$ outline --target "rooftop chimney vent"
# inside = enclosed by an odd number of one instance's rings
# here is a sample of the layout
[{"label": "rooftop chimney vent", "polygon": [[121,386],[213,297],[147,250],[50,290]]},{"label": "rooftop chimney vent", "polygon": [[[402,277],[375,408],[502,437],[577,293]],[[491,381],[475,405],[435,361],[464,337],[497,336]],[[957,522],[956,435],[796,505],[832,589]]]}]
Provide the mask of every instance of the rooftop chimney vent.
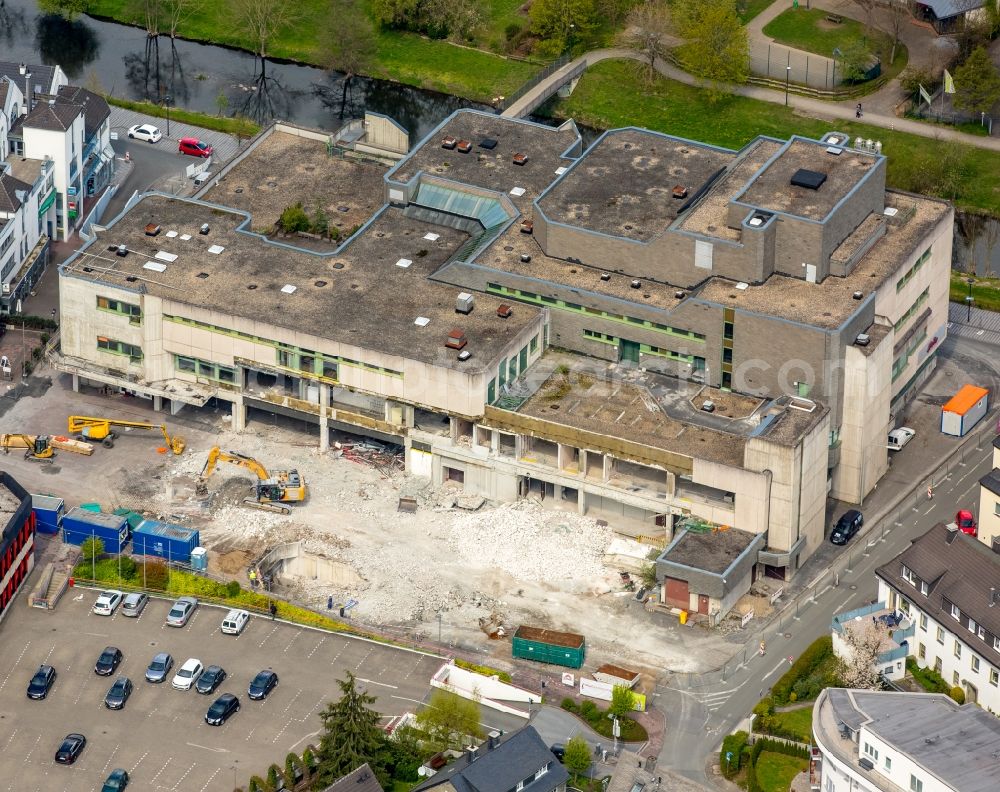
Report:
[{"label": "rooftop chimney vent", "polygon": [[683,185],[675,185],[672,190],[672,194],[673,198],[678,199],[682,199],[688,197],[688,188]]},{"label": "rooftop chimney vent", "polygon": [[862,333],[857,335],[854,343],[858,346],[867,347],[870,343],[870,335]]},{"label": "rooftop chimney vent", "polygon": [[609,273],[602,273],[600,276],[601,281],[607,282],[611,280],[611,274]]},{"label": "rooftop chimney vent", "polygon": [[121,257],[125,257],[128,253],[128,247],[124,244],[118,244],[116,251],[116,255]]},{"label": "rooftop chimney vent", "polygon": [[853,292],[852,297],[855,300],[860,300],[862,299],[864,295],[862,291],[857,291]]},{"label": "rooftop chimney vent", "polygon": [[676,291],[674,295],[676,299],[683,299],[686,295],[684,291],[679,290],[677,291]]},{"label": "rooftop chimney vent", "polygon": [[199,235],[209,235],[210,227],[208,223],[205,223],[200,226],[199,231]]},{"label": "rooftop chimney vent", "polygon": [[500,304],[497,309],[497,316],[503,319],[509,318],[512,314],[512,310],[509,304]]},{"label": "rooftop chimney vent", "polygon": [[462,330],[458,328],[455,328],[450,331],[447,339],[445,345],[447,348],[459,350],[463,349],[467,345],[467,340]]},{"label": "rooftop chimney vent", "polygon": [[700,409],[705,412],[709,413],[713,413],[716,409],[716,405],[710,400],[705,400],[702,404]]},{"label": "rooftop chimney vent", "polygon": [[145,226],[144,232],[146,236],[154,237],[158,235],[161,230],[161,225],[154,223],[150,223]]},{"label": "rooftop chimney vent", "polygon": [[522,254],[520,257],[520,261],[523,263],[529,263],[531,260],[531,255],[527,254]]},{"label": "rooftop chimney vent", "polygon": [[455,309],[457,313],[468,315],[473,311],[474,305],[474,298],[472,294],[463,292],[457,296]]},{"label": "rooftop chimney vent", "polygon": [[640,289],[641,287],[641,281],[637,279],[633,279],[630,284],[631,288],[636,289]]}]

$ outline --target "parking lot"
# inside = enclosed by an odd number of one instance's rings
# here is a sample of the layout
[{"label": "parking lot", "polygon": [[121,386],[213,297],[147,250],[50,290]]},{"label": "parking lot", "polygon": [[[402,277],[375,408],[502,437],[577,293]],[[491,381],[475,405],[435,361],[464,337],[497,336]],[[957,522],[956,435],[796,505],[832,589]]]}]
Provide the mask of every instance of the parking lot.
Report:
[{"label": "parking lot", "polygon": [[[133,778],[129,789],[157,791],[218,792],[246,784],[252,773],[263,775],[271,762],[283,765],[286,754],[318,741],[319,720],[315,713],[340,694],[335,682],[350,670],[377,700],[376,707],[386,716],[416,710],[429,691],[429,678],[443,661],[433,657],[360,640],[322,633],[254,616],[240,636],[223,635],[219,629],[226,610],[202,605],[183,629],[164,626],[171,600],[152,600],[139,618],[97,616],[90,611],[99,592],[71,587],[53,612],[34,610],[19,602],[0,626],[0,790],[48,792],[98,790],[111,769],[123,766]],[[224,667],[229,676],[211,696],[171,689],[170,681],[156,685],[145,682],[144,673],[153,655],[164,650],[174,656],[173,674],[188,657]],[[207,726],[203,717],[215,697],[224,692],[236,693],[243,708],[220,727]],[[54,665],[58,676],[46,700],[30,701],[25,688],[40,664]],[[69,732],[84,733],[89,743],[73,766],[56,765],[53,754]],[[257,671],[269,667],[277,673],[281,681],[264,702],[250,701],[245,691]],[[123,711],[106,710],[102,700],[118,675],[128,676],[136,686]],[[93,666],[105,646],[114,645],[124,653],[124,661],[112,677],[96,676]]]}]

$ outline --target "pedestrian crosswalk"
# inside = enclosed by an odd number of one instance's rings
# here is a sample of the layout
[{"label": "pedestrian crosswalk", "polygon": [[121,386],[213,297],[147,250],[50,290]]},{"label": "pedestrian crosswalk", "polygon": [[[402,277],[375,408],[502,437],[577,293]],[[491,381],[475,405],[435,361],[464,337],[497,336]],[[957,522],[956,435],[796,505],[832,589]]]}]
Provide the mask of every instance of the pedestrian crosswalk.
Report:
[{"label": "pedestrian crosswalk", "polygon": [[715,712],[724,706],[730,697],[734,694],[735,690],[724,690],[708,693],[698,694],[694,697],[705,705],[706,709],[710,712]]}]

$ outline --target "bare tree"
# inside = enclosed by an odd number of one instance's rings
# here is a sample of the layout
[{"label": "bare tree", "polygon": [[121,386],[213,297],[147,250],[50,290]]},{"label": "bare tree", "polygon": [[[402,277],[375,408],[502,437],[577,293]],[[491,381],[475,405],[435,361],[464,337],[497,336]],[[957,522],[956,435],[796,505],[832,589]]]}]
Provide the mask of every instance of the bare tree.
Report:
[{"label": "bare tree", "polygon": [[626,47],[642,55],[646,65],[645,72],[647,82],[651,82],[654,74],[656,58],[665,58],[672,41],[671,35],[673,29],[671,16],[666,3],[661,0],[644,0],[646,1],[632,8],[627,17],[625,29],[621,36],[621,43]]},{"label": "bare tree", "polygon": [[329,15],[330,24],[321,34],[322,61],[328,71],[343,72],[341,104],[341,113],[346,105],[346,99],[352,79],[369,69],[375,54],[375,36],[371,21],[362,9],[357,6],[355,0],[332,0]]},{"label": "bare tree", "polygon": [[892,42],[889,66],[894,62],[896,53],[900,43],[902,31],[911,17],[910,4],[901,0],[895,0],[894,2],[890,2],[885,12],[884,32],[888,34]]},{"label": "bare tree", "polygon": [[876,8],[880,5],[879,0],[850,0],[863,14],[865,27],[870,30],[874,30],[874,25],[873,21]]},{"label": "bare tree", "polygon": [[263,61],[268,56],[271,43],[275,37],[289,27],[300,18],[301,14],[291,0],[231,0],[235,23],[247,37],[254,53]]},{"label": "bare tree", "polygon": [[179,26],[189,17],[194,7],[195,0],[160,0],[163,8],[164,21],[166,31],[172,39],[176,38]]},{"label": "bare tree", "polygon": [[148,37],[153,38],[159,35],[160,31],[160,24],[162,0],[130,0],[129,5],[130,9],[134,15],[140,18]]},{"label": "bare tree", "polygon": [[882,651],[884,642],[888,636],[888,630],[882,622],[850,622],[845,625],[842,635],[847,650],[841,660],[840,676],[844,686],[849,688],[877,690],[882,688],[882,677],[878,662],[878,658]]}]

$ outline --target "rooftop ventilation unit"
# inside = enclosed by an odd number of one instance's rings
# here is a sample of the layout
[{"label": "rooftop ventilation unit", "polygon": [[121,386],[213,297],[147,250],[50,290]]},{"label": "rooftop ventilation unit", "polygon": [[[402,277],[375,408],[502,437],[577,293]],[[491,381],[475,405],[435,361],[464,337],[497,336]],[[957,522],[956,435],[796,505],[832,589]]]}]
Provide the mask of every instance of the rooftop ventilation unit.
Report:
[{"label": "rooftop ventilation unit", "polygon": [[523,263],[529,263],[531,260],[531,255],[527,254],[522,254],[520,257],[520,261]]},{"label": "rooftop ventilation unit", "polygon": [[166,238],[175,238],[179,235],[178,234],[175,230],[170,230],[165,233]]},{"label": "rooftop ventilation unit", "polygon": [[884,210],[884,214],[889,217],[895,217],[898,213],[898,209],[895,207],[886,207]]},{"label": "rooftop ventilation unit", "polygon": [[297,287],[291,284],[286,284],[279,290],[285,294],[293,294],[297,289]]},{"label": "rooftop ventilation unit", "polygon": [[428,326],[430,319],[426,317],[419,316],[415,319],[414,323],[416,326],[423,327]]},{"label": "rooftop ventilation unit", "polygon": [[529,235],[533,233],[533,221],[527,219],[521,222],[520,228],[520,232],[524,234],[529,234]]},{"label": "rooftop ventilation unit", "polygon": [[827,177],[825,173],[804,169],[798,169],[792,176],[790,181],[791,185],[801,187],[808,189],[817,190],[825,181]]},{"label": "rooftop ventilation unit", "polygon": [[116,255],[121,257],[125,257],[128,253],[128,247],[124,244],[118,244],[116,251]]},{"label": "rooftop ventilation unit", "polygon": [[855,291],[854,293],[853,291],[852,298],[855,300],[860,300],[864,297],[863,292],[859,291]]},{"label": "rooftop ventilation unit", "polygon": [[512,310],[510,305],[505,303],[500,305],[499,305],[496,312],[498,317],[505,319],[509,318],[512,314]]},{"label": "rooftop ventilation unit", "polygon": [[145,235],[153,237],[157,236],[161,230],[161,226],[154,223],[150,223],[145,226],[144,231]]},{"label": "rooftop ventilation unit", "polygon": [[611,280],[611,274],[607,273],[603,273],[600,275],[600,279],[605,282],[607,282]]},{"label": "rooftop ventilation unit", "polygon": [[225,247],[220,245],[213,245],[209,247],[207,252],[214,255],[218,255],[222,253],[225,249]]},{"label": "rooftop ventilation unit", "polygon": [[526,191],[523,187],[516,186],[509,191],[509,194],[514,197],[520,197],[524,195]]},{"label": "rooftop ventilation unit", "polygon": [[440,237],[440,235],[432,232],[428,232],[428,233],[424,235],[423,239],[432,242],[437,241]]},{"label": "rooftop ventilation unit", "polygon": [[858,346],[865,347],[869,345],[871,340],[869,335],[862,333],[857,336],[854,343]]},{"label": "rooftop ventilation unit", "polygon": [[471,352],[467,350],[464,350],[458,353],[457,359],[462,362],[469,360],[472,356]]},{"label": "rooftop ventilation unit", "polygon": [[672,194],[673,198],[678,199],[682,199],[687,197],[689,192],[687,187],[683,185],[675,185],[672,189]]},{"label": "rooftop ventilation unit", "polygon": [[705,400],[702,404],[700,409],[705,412],[709,413],[713,413],[716,409],[716,405],[710,400]]},{"label": "rooftop ventilation unit", "polygon": [[200,226],[199,231],[199,235],[209,235],[210,227],[208,223],[205,223]]},{"label": "rooftop ventilation unit", "polygon": [[674,295],[676,299],[683,299],[686,295],[684,291],[678,290],[679,291],[675,291]]},{"label": "rooftop ventilation unit", "polygon": [[163,261],[170,263],[174,262],[178,257],[177,255],[162,250],[157,252],[154,256],[155,259]]},{"label": "rooftop ventilation unit", "polygon": [[409,268],[412,264],[412,260],[405,258],[400,258],[395,262],[396,266],[404,269]]},{"label": "rooftop ventilation unit", "polygon": [[460,140],[455,147],[458,152],[463,153],[469,153],[472,149],[472,143],[467,140]]},{"label": "rooftop ventilation unit", "polygon": [[836,156],[838,156],[842,154],[843,149],[836,146],[830,146],[825,149],[826,153]]},{"label": "rooftop ventilation unit", "polygon": [[749,288],[749,284],[745,282],[739,282],[734,286],[738,290],[745,290]]},{"label": "rooftop ventilation unit", "polygon": [[166,268],[166,265],[162,263],[154,261],[147,261],[143,266],[143,268],[149,270],[161,273],[165,272]]},{"label": "rooftop ventilation unit", "polygon": [[642,288],[641,287],[641,281],[637,279],[633,279],[630,284],[631,288],[636,289]]},{"label": "rooftop ventilation unit", "polygon": [[519,152],[515,153],[512,160],[515,165],[521,166],[525,165],[528,161],[528,155]]},{"label": "rooftop ventilation unit", "polygon": [[448,150],[454,150],[458,142],[456,138],[452,136],[446,136],[441,143],[441,148]]},{"label": "rooftop ventilation unit", "polygon": [[458,328],[454,328],[449,333],[445,345],[447,348],[459,350],[463,349],[467,345],[467,340],[462,330]]},{"label": "rooftop ventilation unit", "polygon": [[758,227],[762,226],[764,222],[764,218],[756,215],[749,219],[748,224],[752,227]]},{"label": "rooftop ventilation unit", "polygon": [[499,142],[495,139],[489,138],[485,138],[479,143],[479,147],[487,150],[491,150],[495,149]]},{"label": "rooftop ventilation unit", "polygon": [[455,312],[466,315],[470,314],[473,310],[474,306],[474,298],[472,294],[464,292],[457,295]]}]

